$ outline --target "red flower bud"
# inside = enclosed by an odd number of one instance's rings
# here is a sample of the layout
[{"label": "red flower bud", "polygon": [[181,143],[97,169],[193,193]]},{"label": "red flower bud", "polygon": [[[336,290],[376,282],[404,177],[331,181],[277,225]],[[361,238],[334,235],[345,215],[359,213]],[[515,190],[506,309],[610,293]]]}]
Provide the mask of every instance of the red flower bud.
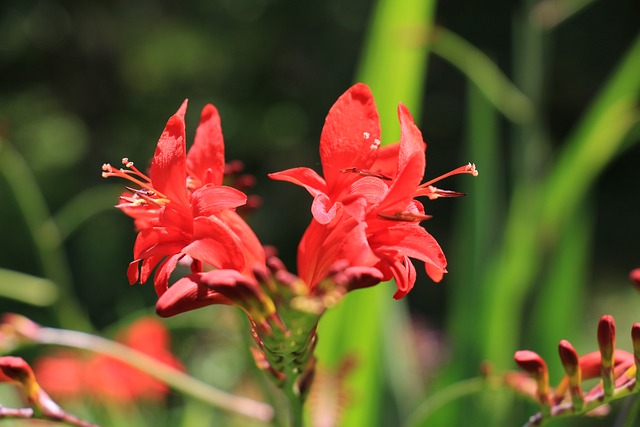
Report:
[{"label": "red flower bud", "polygon": [[640,323],[633,323],[631,333],[634,352],[636,356],[640,355]]},{"label": "red flower bud", "polygon": [[549,413],[551,404],[551,399],[549,395],[548,368],[543,358],[533,351],[523,350],[515,352],[514,359],[519,366],[535,379],[537,387],[536,394],[543,413]]},{"label": "red flower bud", "polygon": [[562,340],[559,344],[559,353],[564,369],[569,381],[569,389],[574,407],[577,410],[581,410],[584,404],[584,398],[580,383],[581,383],[582,372],[581,371],[578,354],[568,340]]},{"label": "red flower bud", "polygon": [[559,349],[559,354],[562,364],[567,375],[571,378],[576,376],[580,372],[579,359],[578,355],[574,348],[569,341],[565,340],[561,340],[559,344],[558,351]]},{"label": "red flower bud", "polygon": [[601,357],[601,374],[605,396],[609,397],[613,394],[614,384],[613,367],[614,363],[615,335],[615,323],[613,317],[609,315],[603,315],[600,320],[597,333]]},{"label": "red flower bud", "polygon": [[525,371],[536,378],[547,373],[547,367],[546,363],[543,358],[536,353],[532,351],[526,350],[516,351],[514,358],[515,362]]},{"label": "red flower bud", "polygon": [[600,320],[598,327],[597,334],[600,351],[602,355],[602,362],[603,366],[613,366],[613,358],[615,345],[616,331],[614,318],[609,315],[603,315]]}]

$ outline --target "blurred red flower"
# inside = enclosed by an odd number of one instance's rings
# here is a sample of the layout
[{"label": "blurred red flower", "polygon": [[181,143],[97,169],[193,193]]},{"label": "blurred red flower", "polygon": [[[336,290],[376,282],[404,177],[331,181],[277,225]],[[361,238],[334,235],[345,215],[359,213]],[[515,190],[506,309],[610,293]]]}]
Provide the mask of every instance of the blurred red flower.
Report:
[{"label": "blurred red flower", "polygon": [[[144,373],[124,363],[105,355],[98,354],[91,356],[67,350],[53,355],[40,358],[34,365],[35,372],[41,386],[53,396],[62,399],[83,399],[91,397],[98,401],[106,400],[120,404],[128,404],[141,400],[160,401],[167,395],[168,389],[166,385]],[[119,334],[118,341],[125,345],[148,355],[170,366],[182,369],[182,364],[170,351],[170,336],[162,323],[157,319],[146,317],[136,321]]]}]

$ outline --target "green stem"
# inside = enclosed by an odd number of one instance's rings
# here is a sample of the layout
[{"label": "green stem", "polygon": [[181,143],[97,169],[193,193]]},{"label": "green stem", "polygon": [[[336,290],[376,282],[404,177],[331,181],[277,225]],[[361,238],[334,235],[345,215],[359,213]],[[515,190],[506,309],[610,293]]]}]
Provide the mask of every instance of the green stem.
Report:
[{"label": "green stem", "polygon": [[292,372],[287,375],[288,378],[293,378],[293,380],[287,381],[284,388],[285,394],[290,404],[291,412],[291,427],[302,427],[304,424],[303,414],[304,402],[304,398],[297,389],[296,385],[296,381],[298,377],[295,373]]},{"label": "green stem", "polygon": [[[623,419],[624,421],[620,423],[620,427],[632,427],[636,424],[636,420],[640,411],[640,396],[635,396],[632,401],[627,402],[629,404],[626,408],[626,415]],[[618,426],[617,422],[614,427]]]},{"label": "green stem", "polygon": [[500,112],[511,121],[519,124],[531,122],[534,118],[535,112],[534,106],[529,98],[519,90],[489,57],[463,38],[445,28],[438,27],[434,32],[431,48],[434,53],[446,60],[454,66],[468,78]]},{"label": "green stem", "polygon": [[432,395],[418,407],[405,423],[405,427],[411,427],[425,425],[430,416],[445,405],[462,397],[481,392],[487,385],[487,379],[482,377],[477,377],[457,382],[443,389]]},{"label": "green stem", "polygon": [[87,333],[68,330],[42,327],[29,337],[34,341],[41,344],[59,345],[87,350],[110,356],[146,373],[182,393],[212,405],[249,417],[265,422],[271,420],[273,416],[273,409],[269,405],[243,397],[234,395],[215,388],[157,360],[145,354],[113,341]]}]

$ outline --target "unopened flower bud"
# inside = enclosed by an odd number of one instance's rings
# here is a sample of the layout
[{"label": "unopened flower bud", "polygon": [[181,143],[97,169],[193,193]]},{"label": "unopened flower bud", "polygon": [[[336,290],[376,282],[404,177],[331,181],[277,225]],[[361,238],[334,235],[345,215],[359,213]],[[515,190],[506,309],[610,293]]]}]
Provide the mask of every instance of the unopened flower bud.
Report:
[{"label": "unopened flower bud", "polygon": [[581,410],[584,405],[584,399],[582,390],[580,385],[582,376],[581,369],[579,362],[579,358],[577,353],[569,341],[563,339],[559,344],[559,355],[564,369],[569,381],[569,388],[574,408],[577,411]]},{"label": "unopened flower bud", "polygon": [[601,374],[603,382],[604,395],[608,397],[613,394],[614,385],[613,376],[614,354],[615,346],[615,323],[613,317],[609,315],[603,315],[600,320],[597,333],[599,346],[601,357]]},{"label": "unopened flower bud", "polygon": [[616,333],[615,322],[612,316],[608,315],[603,315],[600,320],[597,332],[598,342],[602,358],[602,364],[609,367],[613,365],[613,358],[614,354]]},{"label": "unopened flower bud", "polygon": [[566,373],[570,378],[575,377],[577,373],[579,377],[580,368],[579,363],[579,358],[577,353],[574,348],[569,341],[565,340],[561,340],[559,344],[558,349],[560,358]]},{"label": "unopened flower bud", "polygon": [[543,358],[533,351],[525,350],[515,352],[514,359],[520,368],[527,372],[536,382],[537,390],[536,394],[541,408],[541,412],[548,414],[550,410],[551,402],[549,394],[549,388],[548,371],[546,363]]}]

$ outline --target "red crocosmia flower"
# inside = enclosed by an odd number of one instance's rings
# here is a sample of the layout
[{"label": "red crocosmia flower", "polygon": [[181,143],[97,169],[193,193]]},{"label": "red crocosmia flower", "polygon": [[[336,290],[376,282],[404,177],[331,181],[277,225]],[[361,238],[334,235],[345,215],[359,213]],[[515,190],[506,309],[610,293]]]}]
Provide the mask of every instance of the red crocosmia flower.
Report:
[{"label": "red crocosmia flower", "polygon": [[[66,350],[56,355],[41,358],[34,367],[41,385],[57,397],[68,400],[83,399],[90,396],[99,401],[107,400],[120,404],[130,404],[135,401],[144,400],[160,401],[167,395],[168,389],[166,385],[138,370],[110,357],[98,354],[91,357]],[[170,344],[169,335],[161,322],[152,318],[143,318],[130,325],[118,339],[122,343],[177,369],[182,369],[182,365],[171,353],[169,349]]]},{"label": "red crocosmia flower", "polygon": [[208,105],[203,109],[193,145],[187,155],[184,117],[187,105],[186,100],[176,114],[169,119],[157,145],[148,176],[139,171],[127,158],[122,160],[127,169],[116,169],[108,164],[103,165],[103,177],[117,176],[127,179],[139,187],[122,196],[118,207],[125,213],[135,219],[139,233],[134,246],[134,259],[127,272],[130,283],[145,283],[157,266],[154,281],[156,292],[160,297],[168,288],[169,276],[180,260],[190,259],[193,272],[203,271],[204,266],[233,269],[251,275],[251,269],[255,263],[265,265],[265,256],[262,246],[253,231],[234,210],[246,202],[247,198],[241,191],[222,185],[224,174],[224,147],[218,112],[213,105]]},{"label": "red crocosmia flower", "polygon": [[369,174],[369,170],[376,160],[380,145],[380,131],[379,118],[370,89],[365,84],[356,84],[341,96],[329,111],[321,134],[320,145],[320,155],[324,177],[319,176],[313,169],[299,167],[268,175],[274,179],[288,181],[305,187],[314,198],[312,209],[313,216],[320,224],[328,224],[336,215],[336,202],[347,206],[361,196],[352,191],[351,185],[362,176]]},{"label": "red crocosmia flower", "polygon": [[345,258],[352,265],[378,267],[386,280],[395,278],[398,288],[394,298],[404,297],[415,283],[416,273],[410,257],[424,261],[427,274],[438,283],[446,271],[446,259],[438,243],[419,223],[429,217],[416,197],[425,196],[430,198],[459,196],[463,194],[435,188],[432,184],[446,176],[458,173],[477,174],[474,165],[467,165],[432,181],[422,184],[426,162],[425,153],[426,145],[408,110],[401,104],[398,111],[401,128],[401,141],[380,149],[378,116],[372,95],[367,86],[357,83],[339,98],[328,114],[320,143],[320,155],[325,179],[308,168],[296,168],[269,175],[274,179],[288,181],[305,187],[314,198],[312,209],[313,219],[299,246],[298,265],[300,276],[312,287],[321,280],[334,262]]}]

